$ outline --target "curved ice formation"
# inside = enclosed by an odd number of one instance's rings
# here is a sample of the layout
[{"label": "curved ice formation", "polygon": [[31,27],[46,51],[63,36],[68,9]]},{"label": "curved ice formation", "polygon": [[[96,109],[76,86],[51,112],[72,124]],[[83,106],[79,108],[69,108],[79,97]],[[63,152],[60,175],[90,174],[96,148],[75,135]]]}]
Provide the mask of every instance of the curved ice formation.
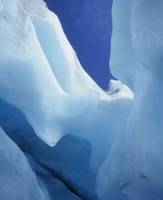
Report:
[{"label": "curved ice formation", "polygon": [[[76,179],[73,164],[67,169],[69,179],[82,194],[87,191],[89,197],[94,198],[95,194],[94,189],[86,188],[85,180],[90,179],[90,185],[96,177],[98,171],[106,156],[115,144],[117,139],[121,137],[125,128],[126,120],[131,108],[133,99],[133,95],[131,91],[119,81],[111,81],[108,93],[99,88],[96,83],[92,80],[82,68],[74,51],[67,39],[63,31],[60,23],[56,15],[48,10],[44,2],[40,0],[36,1],[28,0],[1,0],[0,3],[0,68],[0,97],[21,111],[36,133],[41,139],[53,147],[60,138],[67,134],[74,134],[84,138],[90,143],[91,149],[91,153],[87,160],[88,169],[83,169],[84,178],[79,174]],[[13,117],[13,122],[9,121],[6,128],[7,132],[21,147],[23,151],[28,146],[27,153],[34,155],[35,159],[42,162],[48,169],[55,170],[56,166],[54,158],[55,149],[50,149],[39,141],[29,134],[21,120],[16,120]],[[60,169],[63,163],[58,163],[59,173],[67,177],[67,171]],[[80,144],[85,148],[86,141],[79,138]],[[4,112],[9,120],[8,108]],[[1,116],[1,123],[6,127],[3,118]],[[71,149],[66,153],[72,155]],[[23,137],[21,137],[19,132],[23,132]],[[75,163],[75,170],[79,167]],[[119,125],[115,126],[115,121]],[[24,140],[19,143],[20,139]],[[48,179],[46,181],[48,186]]]},{"label": "curved ice formation", "polygon": [[[63,32],[61,25],[55,14],[49,11],[42,1],[24,1],[16,0],[12,2],[8,0],[4,1],[0,2],[1,7],[0,20],[0,49],[1,53],[0,58],[0,96],[7,101],[15,106],[23,112],[27,119],[34,129],[37,135],[50,145],[54,145],[66,132],[69,132],[69,128],[80,115],[81,117],[88,107],[92,110],[96,107],[99,96],[104,93],[85,72],[80,65],[76,55]],[[89,114],[80,120],[85,122],[90,116]]]},{"label": "curved ice formation", "polygon": [[[135,0],[114,0],[113,7],[113,27],[111,61],[110,60],[112,74],[121,81],[110,81],[109,91],[105,92],[92,80],[82,68],[74,51],[67,39],[57,16],[48,9],[43,0],[0,0],[0,98],[17,108],[27,118],[23,121],[10,117],[8,105],[4,104],[4,110],[1,109],[0,122],[6,128],[7,132],[28,156],[29,161],[38,179],[34,175],[24,155],[14,143],[0,130],[1,139],[0,152],[3,165],[0,165],[0,179],[4,180],[3,173],[7,179],[14,168],[19,174],[12,174],[14,182],[10,181],[12,191],[13,186],[18,187],[20,182],[17,175],[22,178],[25,190],[20,192],[20,196],[24,192],[26,198],[30,199],[31,193],[37,195],[32,199],[52,199],[48,194],[55,193],[56,188],[52,189],[51,183],[61,185],[66,199],[67,187],[55,179],[56,169],[59,176],[78,197],[70,193],[70,198],[78,199],[82,197],[90,199],[96,199],[96,192],[99,200],[138,200],[162,200],[163,179],[162,174],[163,163],[162,154],[162,143],[163,117],[162,94],[163,89],[162,82],[162,47],[163,41],[162,26],[163,16],[162,12],[163,6],[162,0]],[[33,135],[34,132],[44,141],[51,146],[57,145],[53,149]],[[27,119],[34,131],[29,130],[25,125]],[[1,195],[7,195],[4,190],[8,187],[4,185],[4,189],[0,187]],[[95,180],[97,174],[97,191],[93,189]],[[22,168],[16,164],[18,154]],[[7,118],[7,126],[4,117],[3,112]],[[27,171],[28,177],[24,172],[24,167]],[[17,116],[15,109],[13,116]],[[81,159],[85,165],[81,166]],[[67,158],[75,160],[70,162]],[[50,192],[46,191],[47,186]],[[32,183],[32,188],[28,186]],[[10,157],[10,165],[8,163]]]},{"label": "curved ice formation", "polygon": [[163,1],[131,0],[133,1],[127,0],[123,1],[119,0],[114,0],[113,5],[113,28],[112,45],[111,68],[112,73],[129,87],[133,90],[135,98],[131,111],[128,117],[125,130],[121,139],[117,141],[117,145],[113,148],[100,171],[98,188],[99,194],[99,199],[103,200],[107,200],[110,195],[117,195],[117,192],[121,191],[127,198],[132,200],[137,199],[145,200],[148,199],[153,200],[157,199],[161,200],[163,197],[162,191],[163,187],[162,176],[163,160],[161,155],[163,151],[162,143],[163,137],[162,133],[163,127],[163,121],[162,90],[163,92],[162,75],[163,72],[162,67],[163,27],[162,29],[163,16],[162,11],[163,5]]}]

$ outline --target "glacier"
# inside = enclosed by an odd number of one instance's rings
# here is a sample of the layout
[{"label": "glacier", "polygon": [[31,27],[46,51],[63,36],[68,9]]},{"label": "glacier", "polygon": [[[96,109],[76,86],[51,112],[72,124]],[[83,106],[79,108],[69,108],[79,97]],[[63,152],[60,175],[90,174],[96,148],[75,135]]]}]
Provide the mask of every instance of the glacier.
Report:
[{"label": "glacier", "polygon": [[[134,94],[134,101],[128,117],[125,130],[121,139],[117,144],[108,157],[102,167],[98,177],[99,181],[98,186],[99,196],[102,196],[102,200],[107,199],[111,193],[116,196],[117,190],[122,192],[126,197],[126,199],[152,200],[156,199],[160,200],[163,198],[162,189],[163,185],[162,180],[162,173],[163,161],[161,155],[163,150],[162,147],[162,111],[162,83],[161,79],[162,73],[162,25],[163,15],[162,15],[163,1],[157,1],[157,4],[154,0],[148,1],[144,0],[132,1],[128,0],[122,1],[118,0],[114,0],[113,5],[113,30],[112,41],[111,70],[113,74],[130,88]],[[114,190],[112,187],[114,184]]]},{"label": "glacier", "polygon": [[112,13],[113,19],[113,27],[110,66],[112,74],[118,80],[110,80],[107,92],[102,90],[83,69],[74,50],[66,37],[58,17],[51,11],[47,7],[43,0],[0,0],[0,109],[0,138],[0,200],[56,200],[159,200],[163,200],[163,185],[162,170],[163,166],[162,153],[162,123],[162,65],[162,24],[163,16],[162,12],[163,2],[158,0],[156,4],[155,0],[114,0]]}]

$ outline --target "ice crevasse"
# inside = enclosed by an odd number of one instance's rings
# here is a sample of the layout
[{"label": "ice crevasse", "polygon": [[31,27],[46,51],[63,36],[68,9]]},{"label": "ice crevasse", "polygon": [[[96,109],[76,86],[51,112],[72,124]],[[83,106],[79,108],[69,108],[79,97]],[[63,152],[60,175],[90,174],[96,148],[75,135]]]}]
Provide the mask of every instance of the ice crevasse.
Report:
[{"label": "ice crevasse", "polygon": [[[162,55],[162,25],[163,17],[162,12],[163,2],[158,0],[156,4],[155,0],[113,0],[113,28],[110,66],[112,73],[119,81],[111,80],[108,93],[102,90],[83,69],[73,49],[67,39],[57,16],[48,9],[43,0],[0,0],[0,98],[21,112],[38,137],[46,143],[44,148],[39,148],[37,142],[32,144],[31,139],[24,135],[31,151],[29,155],[25,156],[17,146],[11,142],[7,135],[1,130],[2,140],[7,141],[7,145],[13,147],[13,168],[18,170],[22,179],[26,181],[25,173],[17,168],[15,158],[18,152],[23,159],[23,164],[30,175],[30,180],[34,185],[36,197],[32,196],[31,200],[51,198],[45,188],[43,180],[37,182],[36,164],[34,164],[33,157],[48,171],[55,170],[59,166],[52,162],[53,153],[59,152],[59,158],[64,153],[64,147],[55,151],[52,147],[59,143],[64,136],[71,134],[87,140],[91,146],[90,160],[88,161],[89,172],[85,168],[85,177],[89,176],[90,171],[96,180],[95,194],[84,195],[92,190],[84,183],[78,184],[76,180],[83,180],[80,175],[76,179],[70,175],[76,169],[70,165],[68,177],[64,183],[73,187],[76,195],[84,199],[115,200],[125,199],[138,200],[160,200],[163,196],[162,190],[163,184],[162,173],[163,161],[161,157],[162,153],[162,111]],[[14,126],[17,131],[22,128],[20,121],[15,120],[13,125],[11,121],[6,123],[9,130]],[[87,148],[90,153],[86,141],[75,144]],[[64,170],[61,179],[65,178],[66,174],[65,165]],[[7,161],[3,153],[0,157]],[[23,188],[30,188],[27,183]],[[14,177],[16,184],[20,181]],[[4,121],[0,120],[5,128]],[[14,198],[18,200],[22,196]],[[26,155],[24,148],[20,145]],[[5,178],[0,175],[0,179]],[[30,191],[25,191],[30,195]]]}]

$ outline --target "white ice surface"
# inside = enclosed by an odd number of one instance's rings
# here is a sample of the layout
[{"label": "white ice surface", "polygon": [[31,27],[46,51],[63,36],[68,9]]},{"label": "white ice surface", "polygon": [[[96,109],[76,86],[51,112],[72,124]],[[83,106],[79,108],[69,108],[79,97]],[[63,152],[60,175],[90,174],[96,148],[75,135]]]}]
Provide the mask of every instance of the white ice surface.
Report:
[{"label": "white ice surface", "polygon": [[[67,39],[57,16],[48,9],[43,1],[21,0],[0,0],[0,97],[14,106],[23,113],[26,119],[40,138],[50,146],[54,146],[66,134],[78,135],[80,144],[88,144],[80,139],[84,137],[91,146],[87,166],[89,170],[85,169],[85,175],[90,171],[95,174],[99,171],[97,179],[97,191],[99,200],[119,200],[124,199],[135,200],[135,194],[140,199],[155,200],[155,194],[158,200],[162,200],[163,179],[162,175],[163,163],[162,154],[163,106],[162,62],[163,30],[162,26],[163,16],[162,12],[163,4],[161,0],[156,1],[152,0],[114,0],[113,7],[113,29],[111,55],[111,70],[113,74],[119,81],[111,81],[107,92],[103,91],[87,74],[82,68],[74,51]],[[15,155],[20,153],[20,162],[27,167],[36,191],[40,193],[35,177],[21,152],[12,147],[13,165],[17,170]],[[63,175],[76,186],[73,169],[70,165],[68,170],[61,170]],[[15,146],[2,131],[2,141],[6,139],[6,146]],[[46,155],[37,146],[35,154],[41,155],[44,163]],[[45,165],[55,170],[55,165],[50,166],[49,159]],[[78,188],[83,195],[83,187],[79,181]],[[20,167],[19,172],[21,177],[27,179]],[[4,159],[5,153],[3,143],[2,148],[3,154],[0,159]],[[15,173],[12,180],[18,180]],[[62,155],[62,145],[58,151]],[[20,128],[17,120],[15,127]],[[71,157],[71,150],[66,153]],[[67,162],[64,156],[63,163]],[[3,160],[4,166],[7,160]],[[29,190],[27,197],[31,194]],[[62,144],[67,144],[65,140]],[[60,162],[58,168],[60,172]],[[8,178],[8,173],[4,176]]]},{"label": "white ice surface", "polygon": [[[0,97],[12,104],[22,111],[38,136],[42,138],[48,144],[53,146],[65,133],[70,125],[89,108],[93,110],[97,103],[97,99],[102,91],[95,83],[85,72],[80,65],[75,53],[64,34],[60,23],[56,15],[47,9],[47,8],[43,3],[30,1],[22,1],[18,0],[12,1],[0,1],[1,8],[0,19],[0,52]],[[89,118],[89,114],[86,119],[82,119],[83,121]]]}]

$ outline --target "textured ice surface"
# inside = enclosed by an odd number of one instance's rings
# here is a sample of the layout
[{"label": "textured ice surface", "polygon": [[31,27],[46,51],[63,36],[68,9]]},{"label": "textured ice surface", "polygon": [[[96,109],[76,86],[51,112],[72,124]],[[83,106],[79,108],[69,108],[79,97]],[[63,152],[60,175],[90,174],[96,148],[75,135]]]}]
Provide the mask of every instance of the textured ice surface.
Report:
[{"label": "textured ice surface", "polygon": [[6,135],[2,129],[0,129],[0,181],[1,185],[0,190],[0,199],[3,200],[23,200],[21,199],[30,200],[28,199],[35,200],[39,200],[37,199],[43,200],[48,199],[42,191],[32,170],[26,158],[19,148],[12,142],[10,138]]},{"label": "textured ice surface", "polygon": [[161,200],[163,197],[162,191],[163,187],[162,176],[163,160],[161,155],[163,151],[162,142],[163,138],[162,134],[163,126],[163,118],[162,93],[163,89],[162,78],[162,60],[163,30],[162,26],[163,18],[162,10],[163,6],[163,2],[151,0],[150,2],[145,0],[122,1],[118,0],[114,0],[113,5],[113,28],[112,45],[111,68],[113,74],[133,90],[135,98],[131,111],[126,121],[126,127],[121,138],[106,160],[99,174],[99,182],[98,187],[100,199],[108,199],[108,196],[112,194],[117,194],[117,191],[121,191],[125,195],[131,200],[138,199],[150,199],[154,200],[157,199]]},{"label": "textured ice surface", "polygon": [[[15,106],[23,112],[27,119],[34,129],[37,135],[50,145],[54,145],[65,133],[70,131],[69,129],[77,118],[87,111],[88,106],[92,111],[97,103],[97,99],[102,91],[86,73],[82,68],[72,48],[66,38],[59,21],[55,14],[51,12],[40,2],[14,0],[16,1],[12,1],[1,1],[0,30],[0,41],[1,45],[0,49],[1,53],[0,58],[0,96],[7,101]],[[84,116],[81,121],[85,121],[89,118],[89,114]]]},{"label": "textured ice surface", "polygon": [[57,16],[48,9],[42,0],[0,0],[0,124],[4,131],[0,130],[0,181],[2,185],[0,189],[0,200],[10,200],[12,195],[13,200],[25,199],[30,200],[40,199],[53,200],[76,200],[80,199],[91,200],[163,200],[163,179],[162,175],[163,163],[162,154],[163,150],[162,143],[163,117],[162,94],[163,89],[162,78],[162,47],[163,41],[162,26],[163,16],[162,12],[163,4],[161,0],[156,1],[152,0],[114,0],[113,7],[113,33],[112,37],[111,70],[113,74],[120,81],[110,80],[108,92],[101,90],[82,68],[74,51],[67,39]]}]

